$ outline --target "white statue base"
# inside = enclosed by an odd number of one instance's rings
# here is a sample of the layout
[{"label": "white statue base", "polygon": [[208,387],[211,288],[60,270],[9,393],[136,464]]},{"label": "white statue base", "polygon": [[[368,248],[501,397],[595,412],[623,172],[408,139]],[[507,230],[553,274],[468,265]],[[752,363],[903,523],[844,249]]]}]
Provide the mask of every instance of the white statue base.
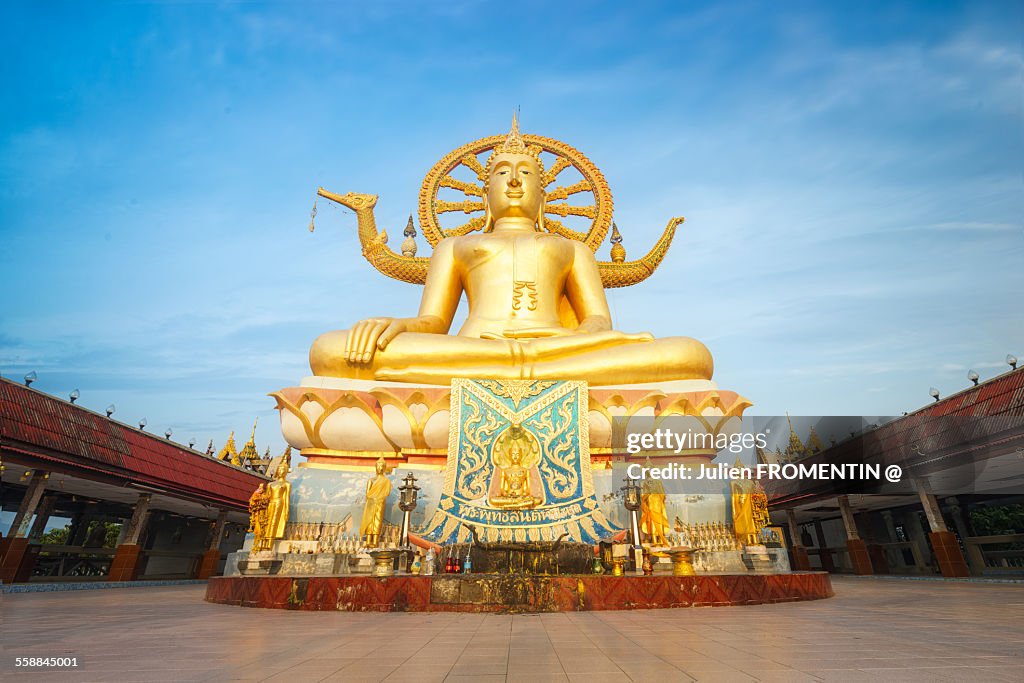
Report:
[{"label": "white statue base", "polygon": [[[314,463],[327,462],[333,456],[338,467],[345,467],[336,459],[375,458],[406,460],[444,457],[448,452],[451,386],[409,384],[312,376],[304,379],[298,387],[285,388],[270,394],[277,402],[283,435],[286,441]],[[692,422],[692,430],[717,434],[738,428],[739,419],[751,402],[735,392],[719,389],[714,382],[702,380],[681,380],[640,385],[595,386],[589,387],[589,433],[591,455],[598,456],[611,452],[612,422],[615,417],[646,418],[674,415],[703,418]]]}]

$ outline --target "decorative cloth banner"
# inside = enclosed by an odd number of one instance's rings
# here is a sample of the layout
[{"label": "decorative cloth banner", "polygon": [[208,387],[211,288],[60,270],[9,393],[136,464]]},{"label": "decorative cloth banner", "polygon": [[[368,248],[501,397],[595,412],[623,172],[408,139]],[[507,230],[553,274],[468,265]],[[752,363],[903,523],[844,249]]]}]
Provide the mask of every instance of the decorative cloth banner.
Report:
[{"label": "decorative cloth banner", "polygon": [[606,519],[595,498],[589,451],[589,421],[587,384],[583,381],[508,380],[473,380],[457,378],[452,381],[449,444],[444,482],[437,511],[426,524],[420,535],[439,543],[468,542],[472,536],[463,523],[474,526],[480,539],[487,542],[530,542],[553,541],[566,532],[569,542],[597,543],[619,531]]}]

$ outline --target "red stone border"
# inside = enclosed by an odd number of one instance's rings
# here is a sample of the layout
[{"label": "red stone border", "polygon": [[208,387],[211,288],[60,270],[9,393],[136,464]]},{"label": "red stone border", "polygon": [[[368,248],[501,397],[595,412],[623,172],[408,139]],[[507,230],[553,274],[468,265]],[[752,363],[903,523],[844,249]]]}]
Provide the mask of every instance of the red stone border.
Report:
[{"label": "red stone border", "polygon": [[828,572],[797,572],[791,574],[711,575],[687,577],[664,576],[579,576],[527,577],[527,604],[446,604],[431,601],[431,583],[436,577],[401,576],[382,578],[366,577],[214,577],[209,580],[205,599],[209,602],[241,606],[286,609],[390,612],[446,611],[451,612],[537,612],[610,610],[752,605],[827,598],[834,596]]}]

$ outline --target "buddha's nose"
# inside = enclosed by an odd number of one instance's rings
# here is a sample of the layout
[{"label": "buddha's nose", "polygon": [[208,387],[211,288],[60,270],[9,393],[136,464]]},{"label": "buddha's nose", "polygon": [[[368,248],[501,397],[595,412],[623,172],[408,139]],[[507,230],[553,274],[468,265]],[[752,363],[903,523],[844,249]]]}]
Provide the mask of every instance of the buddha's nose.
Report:
[{"label": "buddha's nose", "polygon": [[508,185],[513,188],[517,188],[521,186],[522,182],[517,176],[513,176],[509,181]]}]

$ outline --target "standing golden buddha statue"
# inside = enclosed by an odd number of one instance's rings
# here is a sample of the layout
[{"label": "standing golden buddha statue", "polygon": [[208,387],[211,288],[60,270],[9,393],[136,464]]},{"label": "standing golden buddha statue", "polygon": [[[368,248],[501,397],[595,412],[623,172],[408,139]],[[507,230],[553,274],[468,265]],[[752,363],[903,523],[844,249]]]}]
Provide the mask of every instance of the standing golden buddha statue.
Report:
[{"label": "standing golden buddha statue", "polygon": [[[685,337],[654,338],[650,333],[629,334],[613,330],[603,282],[619,287],[647,277],[661,261],[680,218],[674,220],[653,252],[638,262],[597,263],[591,246],[575,238],[555,220],[545,217],[548,182],[564,165],[545,173],[538,146],[525,143],[514,117],[511,132],[495,148],[478,175],[484,180],[483,192],[462,182],[471,194],[481,193],[482,203],[466,200],[466,211],[480,205],[485,213],[480,224],[469,223],[466,233],[482,228],[482,234],[458,234],[438,240],[430,259],[401,256],[385,248],[386,236],[375,231],[373,216],[376,196],[359,194],[337,195],[320,189],[319,194],[357,211],[365,256],[390,276],[425,284],[418,315],[410,318],[371,317],[348,329],[321,334],[310,350],[310,365],[315,375],[345,378],[447,385],[454,377],[502,379],[582,379],[595,386],[712,378],[713,358],[701,342]],[[455,337],[449,333],[462,294],[468,299],[468,318]],[[580,207],[557,205],[571,213]],[[559,198],[574,190],[563,188]]]},{"label": "standing golden buddha statue", "polygon": [[[752,545],[757,543],[757,538],[761,530],[767,523],[767,498],[759,483],[745,477],[730,478],[730,489],[733,524],[733,531],[739,543],[743,545]],[[733,468],[743,468],[742,464],[738,457]],[[761,505],[763,496],[763,510]]]},{"label": "standing golden buddha statue", "polygon": [[360,536],[366,539],[366,546],[375,548],[379,543],[380,537],[384,524],[384,517],[386,501],[392,490],[392,485],[386,474],[386,461],[380,457],[375,464],[375,476],[366,483],[366,498],[360,523]]},{"label": "standing golden buddha statue", "polygon": [[[645,535],[651,545],[661,547],[669,545],[666,533],[670,526],[666,506],[666,493],[662,481],[651,478],[645,478],[642,483],[640,519],[641,532]],[[645,466],[652,467],[649,457]]]},{"label": "standing golden buddha statue", "polygon": [[286,479],[290,469],[289,463],[290,457],[284,456],[278,465],[274,474],[274,480],[267,485],[265,495],[266,503],[266,525],[264,531],[264,536],[268,545],[271,540],[282,539],[285,535],[285,528],[288,521],[291,489],[291,485]]}]

